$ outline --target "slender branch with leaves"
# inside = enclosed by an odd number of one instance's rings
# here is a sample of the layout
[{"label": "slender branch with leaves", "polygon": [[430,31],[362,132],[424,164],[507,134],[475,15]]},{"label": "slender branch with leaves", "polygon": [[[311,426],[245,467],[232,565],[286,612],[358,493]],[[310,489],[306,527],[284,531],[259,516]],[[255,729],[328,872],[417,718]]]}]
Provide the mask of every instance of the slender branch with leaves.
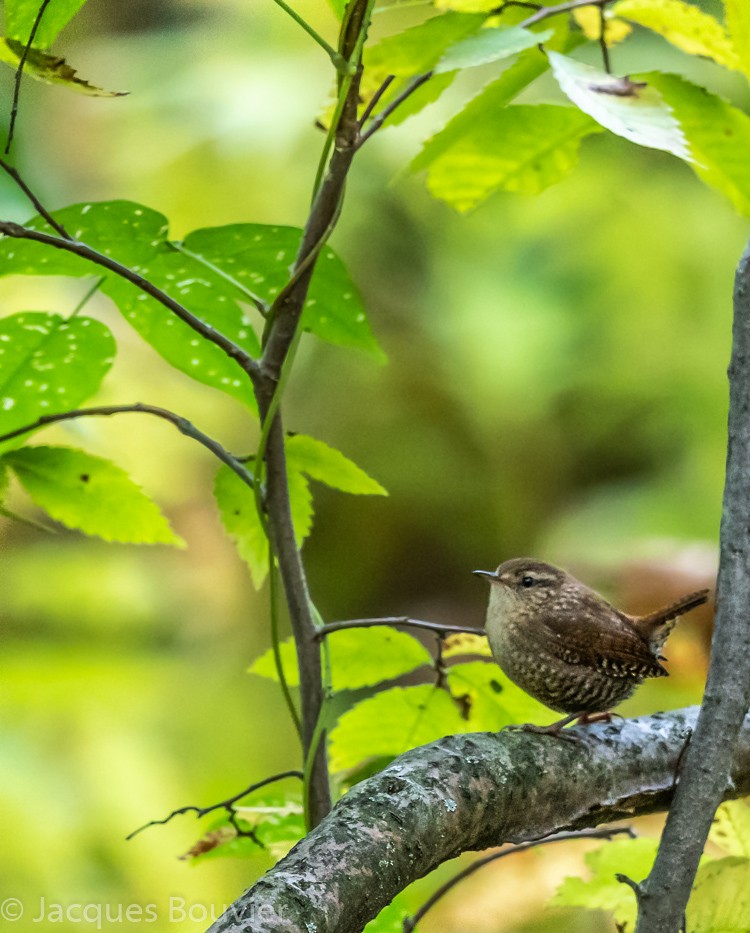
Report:
[{"label": "slender branch with leaves", "polygon": [[[463,214],[500,191],[536,195],[574,171],[582,141],[599,132],[677,157],[744,214],[750,215],[750,121],[744,111],[680,76],[658,69],[632,76],[615,73],[610,47],[630,40],[633,25],[652,30],[685,54],[750,78],[750,44],[741,0],[726,0],[726,23],[684,0],[575,0],[550,6],[512,0],[496,5],[441,1],[423,19],[369,41],[376,0],[335,1],[338,34],[313,27],[287,0],[268,0],[306,32],[329,70],[334,100],[319,122],[325,133],[309,184],[311,203],[299,228],[244,222],[195,230],[180,240],[170,237],[168,218],[147,206],[121,200],[82,203],[51,211],[11,161],[0,159],[0,168],[37,211],[27,223],[0,217],[0,275],[60,275],[86,281],[86,294],[70,313],[24,312],[0,318],[0,489],[5,497],[12,473],[35,505],[64,526],[121,542],[184,545],[157,507],[116,464],[78,449],[28,442],[38,432],[86,418],[139,414],[160,418],[211,453],[218,466],[213,491],[219,514],[258,588],[268,581],[269,650],[252,664],[251,673],[277,682],[299,742],[291,768],[213,806],[180,808],[158,825],[185,811],[224,819],[197,842],[189,857],[223,854],[227,843],[257,849],[270,822],[288,847],[309,833],[295,854],[244,899],[289,907],[285,882],[298,871],[305,882],[294,894],[295,917],[310,930],[355,932],[410,881],[466,848],[509,841],[526,848],[547,833],[615,818],[607,783],[625,782],[620,798],[642,813],[670,802],[677,768],[681,776],[662,848],[647,882],[631,878],[641,911],[638,930],[677,931],[690,893],[713,812],[724,795],[733,754],[747,754],[741,729],[748,691],[729,691],[731,647],[747,642],[741,609],[748,585],[744,565],[748,520],[736,503],[748,493],[739,476],[746,437],[745,326],[737,315],[730,420],[731,442],[719,593],[720,633],[706,705],[698,720],[695,745],[682,755],[695,716],[676,713],[664,726],[669,738],[648,761],[659,787],[613,761],[619,748],[647,758],[636,732],[660,733],[658,719],[639,726],[597,727],[602,747],[553,750],[549,762],[599,777],[586,785],[586,812],[561,811],[543,780],[538,814],[515,807],[512,835],[478,831],[468,809],[447,796],[436,805],[420,754],[469,798],[481,789],[486,801],[503,781],[525,778],[493,759],[484,770],[460,756],[485,743],[461,734],[497,731],[531,717],[542,725],[555,716],[525,696],[491,663],[483,635],[457,622],[430,622],[399,615],[325,622],[315,605],[301,548],[314,523],[310,481],[357,495],[384,495],[384,488],[348,458],[315,437],[286,431],[293,418],[286,389],[298,373],[297,354],[307,335],[383,359],[354,280],[331,246],[360,152],[376,133],[422,112],[462,74],[481,68],[488,81],[425,142],[409,168],[425,173],[430,193]],[[108,325],[86,312],[95,294],[106,296],[142,338],[176,370],[240,403],[253,454],[239,457],[181,415],[150,403],[80,406],[95,395],[112,365],[116,341]],[[16,130],[22,77],[53,81],[96,96],[119,96],[89,85],[49,49],[82,4],[79,0],[35,4],[7,1],[3,60],[15,70],[6,156]],[[342,898],[367,876],[358,849],[366,824],[397,813],[384,832],[395,853],[353,914],[341,921]],[[344,882],[339,883],[325,865],[334,835],[351,829]],[[511,734],[499,744],[548,765],[539,737]],[[301,793],[270,804],[256,796],[281,777],[301,778]],[[542,77],[550,78],[555,102],[525,102]],[[702,807],[700,832],[687,839],[684,812]],[[371,775],[376,810],[353,785]],[[410,751],[446,736],[448,763],[432,748]],[[431,828],[436,809],[451,832],[441,840]],[[709,781],[700,763],[710,759],[722,765]],[[731,695],[731,717],[710,713]],[[310,880],[310,865],[329,887],[321,893]],[[411,807],[430,822],[409,824]],[[618,830],[594,830],[587,837],[605,838]],[[746,300],[745,266],[737,297]],[[226,917],[216,930],[240,929]],[[292,636],[281,638],[286,612]],[[406,868],[414,838],[420,850]],[[289,929],[280,907],[277,929]],[[404,922],[412,930],[424,911]]]}]

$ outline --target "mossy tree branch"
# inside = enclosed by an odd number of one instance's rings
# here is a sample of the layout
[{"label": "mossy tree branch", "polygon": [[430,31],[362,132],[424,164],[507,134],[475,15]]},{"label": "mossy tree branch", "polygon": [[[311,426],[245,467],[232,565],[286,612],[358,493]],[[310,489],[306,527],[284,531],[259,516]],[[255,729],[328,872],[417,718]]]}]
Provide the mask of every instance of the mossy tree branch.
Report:
[{"label": "mossy tree branch", "polygon": [[[696,707],[669,713],[570,730],[586,739],[579,743],[543,736],[505,731],[451,736],[406,753],[377,775],[356,786],[334,808],[330,815],[213,924],[209,933],[250,933],[253,917],[263,916],[263,933],[289,933],[312,928],[319,933],[358,933],[397,893],[444,862],[464,852],[539,838],[558,831],[584,828],[666,809],[672,800],[679,761],[699,715]],[[750,717],[746,718],[734,756],[731,784],[723,790],[725,798],[750,793]]]}]

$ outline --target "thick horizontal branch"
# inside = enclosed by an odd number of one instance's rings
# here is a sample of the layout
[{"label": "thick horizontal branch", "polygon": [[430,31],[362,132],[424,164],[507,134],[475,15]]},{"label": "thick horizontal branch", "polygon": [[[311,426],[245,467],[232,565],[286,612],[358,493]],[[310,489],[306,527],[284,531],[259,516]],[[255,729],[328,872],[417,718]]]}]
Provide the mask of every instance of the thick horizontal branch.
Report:
[{"label": "thick horizontal branch", "polygon": [[257,377],[258,364],[249,353],[186,308],[143,276],[112,258],[77,240],[65,238],[34,230],[9,221],[0,221],[0,234],[13,238],[38,242],[76,255],[110,271],[134,285],[155,299],[208,341],[216,345],[225,352],[227,356],[236,361],[253,380]]},{"label": "thick horizontal branch", "polygon": [[[312,832],[212,925],[211,933],[251,933],[261,917],[263,933],[291,933],[306,929],[324,933],[358,933],[397,893],[444,862],[464,852],[547,836],[558,831],[577,829],[664,810],[671,802],[678,763],[697,719],[698,708],[687,709],[614,723],[577,727],[570,732],[585,738],[582,742],[565,741],[555,737],[508,731],[450,736],[399,757],[383,771],[353,788]],[[748,716],[735,756],[728,798],[750,793],[750,720]]]},{"label": "thick horizontal branch", "polygon": [[50,425],[85,417],[109,416],[132,413],[149,414],[173,424],[182,434],[195,440],[238,475],[247,485],[252,486],[253,477],[244,465],[215,440],[201,431],[185,418],[171,411],[156,406],[140,403],[128,405],[101,406],[72,410],[55,414],[45,415],[33,422],[0,436],[0,444]]}]

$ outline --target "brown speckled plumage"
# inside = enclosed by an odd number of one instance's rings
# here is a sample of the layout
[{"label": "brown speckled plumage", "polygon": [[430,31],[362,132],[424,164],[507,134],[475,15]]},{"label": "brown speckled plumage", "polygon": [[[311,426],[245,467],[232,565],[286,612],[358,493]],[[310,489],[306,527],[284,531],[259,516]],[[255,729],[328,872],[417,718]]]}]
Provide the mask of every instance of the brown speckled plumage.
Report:
[{"label": "brown speckled plumage", "polygon": [[643,679],[668,675],[660,661],[660,651],[677,618],[708,599],[708,590],[693,593],[666,608],[642,617],[630,616],[616,609],[602,597],[561,569],[533,559],[519,558],[502,563],[494,573],[478,572],[490,580],[491,587],[486,629],[494,657],[507,676],[528,693],[552,709],[570,714],[582,715],[605,712],[629,697]]}]

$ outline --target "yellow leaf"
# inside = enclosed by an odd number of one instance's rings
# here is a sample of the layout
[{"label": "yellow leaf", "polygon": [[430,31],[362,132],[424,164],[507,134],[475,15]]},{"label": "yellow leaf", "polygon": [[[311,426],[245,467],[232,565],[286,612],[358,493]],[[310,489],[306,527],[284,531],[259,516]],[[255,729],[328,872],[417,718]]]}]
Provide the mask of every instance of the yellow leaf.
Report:
[{"label": "yellow leaf", "polygon": [[[689,54],[707,57],[730,69],[741,70],[740,59],[726,30],[715,18],[683,0],[621,0],[611,10],[615,14],[657,32],[673,45]],[[746,28],[750,28],[750,16],[747,17]]]},{"label": "yellow leaf", "polygon": [[[597,42],[601,36],[601,17],[599,9],[592,7],[584,7],[573,11],[573,17],[587,38]],[[613,17],[608,11],[605,15],[605,39],[608,45],[613,45],[622,41],[632,33],[632,27],[621,19]]]}]

